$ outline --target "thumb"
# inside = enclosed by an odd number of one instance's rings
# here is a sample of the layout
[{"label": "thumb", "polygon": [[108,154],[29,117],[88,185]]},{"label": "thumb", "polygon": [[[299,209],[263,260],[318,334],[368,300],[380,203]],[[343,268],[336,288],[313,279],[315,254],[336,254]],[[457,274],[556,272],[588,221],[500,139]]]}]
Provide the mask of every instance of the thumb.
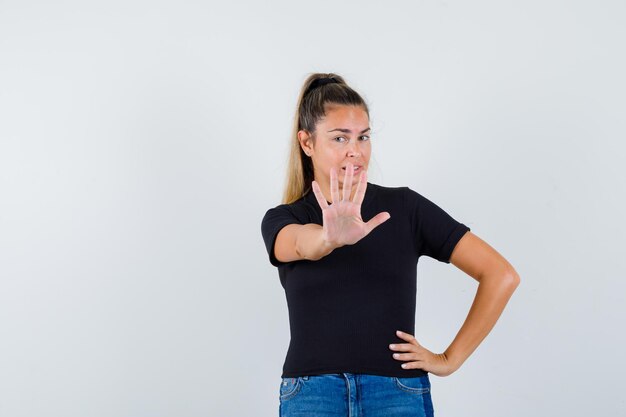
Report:
[{"label": "thumb", "polygon": [[387,212],[381,212],[371,219],[366,223],[367,233],[371,232],[372,230],[389,219],[391,215]]}]

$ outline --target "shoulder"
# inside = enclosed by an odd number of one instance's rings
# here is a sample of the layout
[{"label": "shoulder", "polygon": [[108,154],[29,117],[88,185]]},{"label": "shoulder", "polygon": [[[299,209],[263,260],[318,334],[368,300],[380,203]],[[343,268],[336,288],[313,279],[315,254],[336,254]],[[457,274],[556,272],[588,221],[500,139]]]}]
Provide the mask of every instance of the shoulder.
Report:
[{"label": "shoulder", "polygon": [[404,195],[410,188],[403,186],[398,187],[384,186],[377,184],[368,182],[368,190],[374,194],[379,198],[386,197],[395,197]]},{"label": "shoulder", "polygon": [[379,208],[403,210],[409,213],[413,216],[417,213],[424,215],[440,209],[438,205],[421,193],[407,186],[389,187],[372,184],[375,191],[375,195],[374,200],[378,201]]},{"label": "shoulder", "polygon": [[404,206],[415,206],[420,195],[407,186],[394,186],[396,187],[377,185],[379,184],[368,183],[368,190],[371,186],[376,200],[394,204],[400,204]]},{"label": "shoulder", "polygon": [[298,200],[292,203],[286,204],[282,203],[268,209],[266,212],[264,218],[272,215],[278,215],[282,213],[285,214],[292,214],[296,212],[303,206],[304,202],[304,196]]},{"label": "shoulder", "polygon": [[307,199],[305,195],[294,202],[287,204],[280,204],[274,207],[270,208],[266,211],[262,221],[263,224],[270,222],[271,223],[299,223],[304,224],[310,222],[314,211],[313,207]]}]

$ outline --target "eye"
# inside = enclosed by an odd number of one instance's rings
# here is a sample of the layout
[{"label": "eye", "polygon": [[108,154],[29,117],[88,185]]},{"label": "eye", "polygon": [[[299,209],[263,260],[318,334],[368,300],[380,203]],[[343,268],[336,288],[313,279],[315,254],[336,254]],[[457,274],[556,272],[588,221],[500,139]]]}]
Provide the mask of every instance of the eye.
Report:
[{"label": "eye", "polygon": [[362,141],[365,141],[370,139],[370,136],[366,135],[364,135],[360,137]]},{"label": "eye", "polygon": [[341,137],[336,137],[333,139],[337,142],[345,142],[346,140],[346,138],[344,137],[339,136]]}]

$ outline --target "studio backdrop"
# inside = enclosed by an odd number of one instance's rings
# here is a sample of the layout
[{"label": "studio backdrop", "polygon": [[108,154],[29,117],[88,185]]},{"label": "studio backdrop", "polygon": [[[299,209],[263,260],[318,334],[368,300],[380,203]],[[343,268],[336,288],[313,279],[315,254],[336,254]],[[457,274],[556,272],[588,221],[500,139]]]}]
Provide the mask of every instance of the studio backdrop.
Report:
[{"label": "studio backdrop", "polygon": [[[440,417],[603,416],[626,416],[622,382],[626,293],[624,259],[626,168],[625,2],[619,1],[346,1],[234,1],[1,1],[0,6],[0,417],[264,417],[277,415],[281,367],[290,341],[285,294],[263,244],[260,225],[266,210],[280,203],[297,94],[305,78],[312,72],[336,72],[361,94],[371,107],[372,151],[368,181],[387,187],[407,186],[435,202],[505,256],[520,274],[521,283],[494,329],[458,371],[447,377],[431,376],[435,414]],[[418,265],[416,336],[422,345],[436,353],[445,350],[465,319],[478,283],[454,267],[422,256]]]}]

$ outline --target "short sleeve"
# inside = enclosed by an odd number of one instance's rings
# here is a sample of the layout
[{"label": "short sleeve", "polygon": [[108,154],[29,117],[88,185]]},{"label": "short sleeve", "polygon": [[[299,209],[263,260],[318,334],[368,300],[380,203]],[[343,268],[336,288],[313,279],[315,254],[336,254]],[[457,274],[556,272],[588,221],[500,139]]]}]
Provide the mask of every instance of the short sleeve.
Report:
[{"label": "short sleeve", "polygon": [[261,230],[264,241],[269,257],[270,263],[275,266],[283,265],[284,263],[276,259],[274,252],[274,246],[277,235],[282,228],[289,224],[302,224],[287,207],[286,205],[280,205],[267,211],[263,218],[261,226]]},{"label": "short sleeve", "polygon": [[409,189],[415,202],[415,213],[414,224],[417,242],[418,252],[418,256],[424,255],[445,263],[450,263],[450,257],[456,245],[466,232],[471,230],[468,226],[458,221],[436,204],[425,197],[414,191]]}]

